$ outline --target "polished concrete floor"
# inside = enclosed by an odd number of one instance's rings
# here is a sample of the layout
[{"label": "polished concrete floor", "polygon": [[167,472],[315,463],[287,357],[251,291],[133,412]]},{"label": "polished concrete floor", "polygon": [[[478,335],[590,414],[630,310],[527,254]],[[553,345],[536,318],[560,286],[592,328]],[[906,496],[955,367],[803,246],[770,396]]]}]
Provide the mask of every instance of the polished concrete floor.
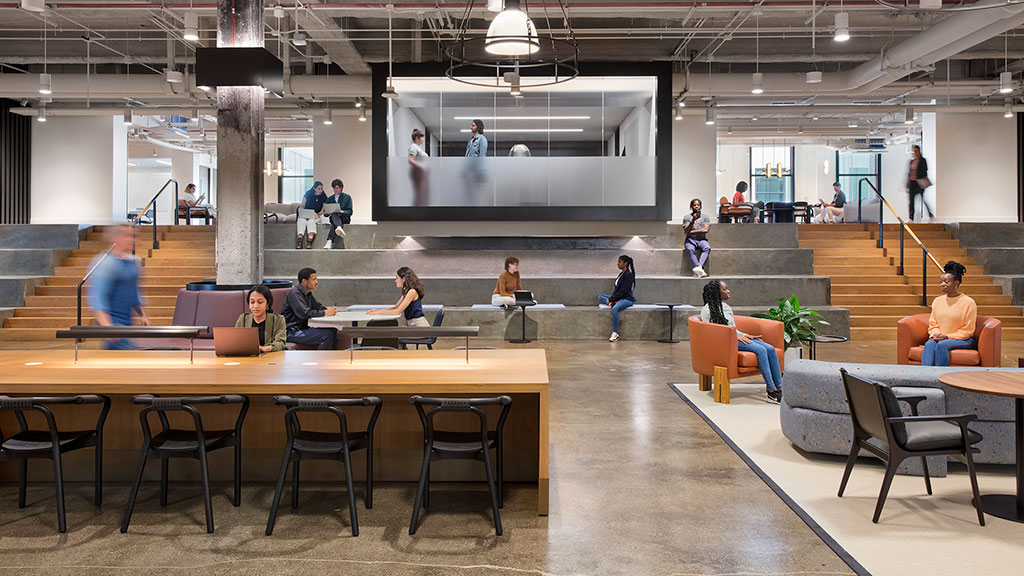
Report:
[{"label": "polished concrete floor", "polygon": [[[160,509],[156,485],[144,485],[128,535],[117,531],[128,488],[124,484],[108,483],[102,509],[91,506],[91,485],[68,484],[68,534],[57,535],[51,483],[30,485],[28,508],[18,510],[15,485],[0,485],[0,574],[131,574],[153,572],[172,574],[555,574],[848,574],[852,571],[665,385],[670,381],[694,382],[687,343],[621,342],[614,344],[599,342],[537,342],[531,345],[547,349],[551,376],[551,516],[535,516],[536,487],[511,485],[503,512],[504,536],[495,537],[484,487],[473,485],[438,485],[415,537],[407,534],[414,488],[411,484],[378,484],[372,511],[359,506],[360,537],[351,538],[344,489],[330,484],[305,484],[298,511],[283,504],[274,536],[263,536],[273,486],[266,484],[244,485],[242,507],[232,508],[228,485],[216,485],[214,505],[217,532],[205,534],[200,488],[192,484],[172,484],[169,507]],[[875,361],[893,355],[893,342],[819,346],[821,360]],[[1004,366],[1024,355],[1024,343],[1004,342]]]}]

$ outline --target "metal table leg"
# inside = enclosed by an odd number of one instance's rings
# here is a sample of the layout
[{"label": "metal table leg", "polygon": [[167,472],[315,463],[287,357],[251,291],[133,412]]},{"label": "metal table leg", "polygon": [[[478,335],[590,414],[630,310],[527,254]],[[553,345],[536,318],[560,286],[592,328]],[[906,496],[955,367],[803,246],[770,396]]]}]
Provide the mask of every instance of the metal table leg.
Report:
[{"label": "metal table leg", "polygon": [[981,502],[982,510],[987,514],[1013,522],[1024,523],[1024,399],[1019,398],[1015,400],[1015,428],[1016,484],[1016,494],[999,494],[981,495]]},{"label": "metal table leg", "polygon": [[509,343],[530,343],[531,340],[526,339],[525,330],[526,306],[521,306],[522,312],[522,335],[521,339],[514,340],[510,340]]},{"label": "metal table leg", "polygon": [[659,339],[658,342],[665,343],[677,343],[680,341],[674,338],[674,306],[668,306],[669,310],[670,330],[668,339]]}]

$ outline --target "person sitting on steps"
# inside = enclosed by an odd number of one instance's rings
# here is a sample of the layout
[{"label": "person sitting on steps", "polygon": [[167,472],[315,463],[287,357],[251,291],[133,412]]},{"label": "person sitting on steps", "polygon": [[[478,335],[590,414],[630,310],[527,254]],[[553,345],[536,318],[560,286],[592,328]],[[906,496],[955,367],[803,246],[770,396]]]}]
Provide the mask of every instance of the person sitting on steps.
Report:
[{"label": "person sitting on steps", "polygon": [[620,312],[632,306],[636,299],[633,292],[636,283],[633,259],[626,255],[621,255],[617,261],[617,266],[620,272],[615,281],[614,290],[611,295],[603,294],[599,295],[599,303],[608,305],[611,310],[613,326],[613,331],[609,339],[610,343],[619,341]]},{"label": "person sitting on steps", "polygon": [[323,213],[323,207],[326,201],[326,197],[322,182],[316,180],[310,189],[305,192],[302,203],[299,205],[299,209],[306,209],[311,210],[315,213],[315,217],[311,218],[303,218],[298,215],[296,219],[297,229],[296,249],[312,248],[317,232],[317,223]]},{"label": "person sitting on steps", "polygon": [[346,234],[342,226],[351,222],[351,217],[353,213],[353,205],[351,196],[343,192],[344,188],[344,183],[339,179],[334,179],[331,183],[333,194],[328,196],[324,204],[338,204],[340,211],[329,214],[329,221],[332,228],[329,233],[328,240],[324,247],[328,249],[339,249],[344,248],[344,238]]},{"label": "person sitting on steps", "polygon": [[[710,229],[711,221],[710,217],[701,213],[702,204],[699,199],[695,198],[690,202],[691,213],[686,215],[683,220],[685,236],[684,247],[692,265],[692,271],[696,277],[701,278],[708,276],[703,267],[708,258],[711,248],[707,238],[707,233]],[[695,253],[700,250],[700,257]]]},{"label": "person sitting on steps", "polygon": [[514,291],[523,290],[519,272],[519,259],[513,256],[505,259],[504,266],[504,272],[499,275],[495,289],[492,294],[491,303],[494,306],[502,306],[507,308],[515,305]]}]

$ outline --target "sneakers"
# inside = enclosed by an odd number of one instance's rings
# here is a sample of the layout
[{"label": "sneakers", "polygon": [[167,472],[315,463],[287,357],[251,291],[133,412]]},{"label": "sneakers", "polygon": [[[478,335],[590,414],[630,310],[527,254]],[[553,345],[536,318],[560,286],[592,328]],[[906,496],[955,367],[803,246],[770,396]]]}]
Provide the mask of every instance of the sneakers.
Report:
[{"label": "sneakers", "polygon": [[708,275],[701,266],[697,266],[691,269],[697,278],[703,278],[708,276]]},{"label": "sneakers", "polygon": [[618,342],[620,339],[619,335],[617,332],[613,332],[609,338],[609,342]]},{"label": "sneakers", "polygon": [[781,403],[781,391],[776,389],[774,390],[767,390],[767,399],[772,402],[777,403]]},{"label": "sneakers", "polygon": [[336,234],[341,237],[345,237],[347,235],[346,234],[343,228],[339,225],[340,226],[336,226],[335,231]]},{"label": "sneakers", "polygon": [[324,249],[331,249],[332,247],[333,241],[329,239],[325,242]]},{"label": "sneakers", "polygon": [[305,237],[301,235],[297,237],[296,244],[296,249],[304,249],[304,243]]}]

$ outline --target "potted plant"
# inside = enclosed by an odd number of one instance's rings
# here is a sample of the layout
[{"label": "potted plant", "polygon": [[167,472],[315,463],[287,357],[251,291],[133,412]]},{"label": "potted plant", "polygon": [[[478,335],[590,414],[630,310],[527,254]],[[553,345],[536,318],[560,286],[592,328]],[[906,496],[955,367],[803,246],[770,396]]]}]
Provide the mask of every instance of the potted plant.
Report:
[{"label": "potted plant", "polygon": [[767,314],[756,314],[752,316],[782,322],[784,326],[784,332],[786,356],[785,362],[802,357],[802,346],[807,346],[807,341],[816,335],[816,324],[829,325],[818,312],[805,307],[801,307],[796,293],[789,297],[780,300],[777,307],[769,309]]}]

